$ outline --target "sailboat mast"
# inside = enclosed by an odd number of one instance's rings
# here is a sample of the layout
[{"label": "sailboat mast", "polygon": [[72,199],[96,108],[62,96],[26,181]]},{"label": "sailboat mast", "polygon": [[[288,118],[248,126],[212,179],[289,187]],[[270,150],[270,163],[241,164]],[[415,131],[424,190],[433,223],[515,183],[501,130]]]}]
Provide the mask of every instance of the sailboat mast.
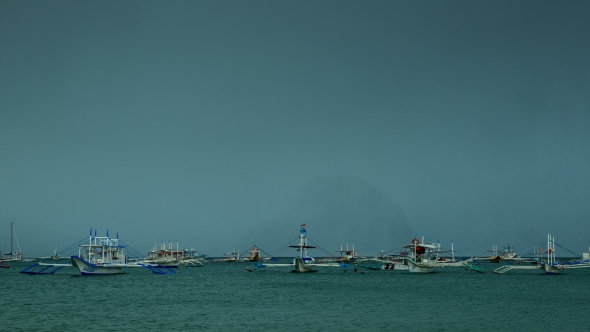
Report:
[{"label": "sailboat mast", "polygon": [[10,254],[12,258],[13,256],[13,223],[11,223],[11,239]]}]

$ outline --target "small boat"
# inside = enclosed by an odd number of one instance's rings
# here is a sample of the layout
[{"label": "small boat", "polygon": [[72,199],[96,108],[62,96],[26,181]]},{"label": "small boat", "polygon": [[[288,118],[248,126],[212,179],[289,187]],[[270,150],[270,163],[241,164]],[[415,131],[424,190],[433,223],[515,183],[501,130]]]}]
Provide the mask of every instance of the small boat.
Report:
[{"label": "small boat", "polygon": [[240,262],[240,258],[239,251],[236,252],[234,249],[233,251],[229,252],[223,255],[227,257],[221,261],[225,262],[229,262],[227,263],[236,262]]},{"label": "small boat", "polygon": [[297,248],[300,254],[299,257],[294,258],[294,268],[293,272],[303,273],[308,272],[316,272],[316,270],[313,270],[312,267],[316,261],[312,257],[307,255],[307,250],[316,247],[308,245],[307,237],[306,224],[302,224],[300,230],[300,235],[299,237],[300,241],[298,245],[288,246],[291,248]]},{"label": "small boat", "polygon": [[203,267],[207,261],[205,259],[206,255],[196,251],[192,246],[190,250],[186,249],[184,251],[184,255],[182,255],[179,261],[179,265],[181,265],[185,267]]},{"label": "small boat", "polygon": [[[275,263],[269,264],[257,263],[255,268],[274,267],[290,267],[294,268],[292,272],[302,273],[311,272],[318,272],[313,267],[334,267],[352,269],[354,266],[347,264],[331,262],[321,263],[316,263],[315,259],[307,254],[308,249],[312,249],[317,247],[308,245],[308,240],[307,235],[306,224],[301,224],[299,239],[299,244],[295,245],[286,245],[282,248],[296,248],[299,253],[299,255],[293,259],[291,264]],[[255,269],[250,268],[246,268],[247,271],[251,272]],[[277,260],[276,258],[270,257],[265,259]]]},{"label": "small boat", "polygon": [[354,244],[352,245],[352,249],[350,250],[347,243],[346,248],[346,250],[343,250],[343,248],[341,244],[340,253],[340,257],[336,261],[340,263],[350,264],[354,264],[358,259],[358,255],[354,248]]},{"label": "small boat", "polygon": [[247,262],[256,262],[260,260],[261,258],[261,250],[255,245],[254,245],[249,249],[248,250],[248,256],[242,258],[242,261]]},{"label": "small boat", "polygon": [[152,250],[148,253],[148,257],[142,261],[143,264],[154,265],[161,267],[170,268],[178,268],[180,261],[185,254],[185,250],[180,250],[177,242],[176,249],[174,249],[170,240],[167,246],[166,243],[161,243],[159,247],[155,244]]},{"label": "small boat", "polygon": [[10,267],[9,265],[4,263],[5,262],[0,261],[0,268],[10,268]]},{"label": "small boat", "polygon": [[[10,253],[2,255],[6,257],[0,258],[0,261],[5,262],[24,262],[22,251],[21,251],[19,242],[13,227],[13,223],[11,223],[10,234]],[[16,252],[13,251],[13,244],[15,238],[16,240],[17,246],[19,250]],[[25,261],[35,261],[31,259],[27,260]]]},{"label": "small boat", "polygon": [[555,253],[556,255],[554,238],[548,233],[547,246],[547,260],[541,263],[541,265],[546,275],[560,274],[564,271],[565,266],[555,259]]},{"label": "small boat", "polygon": [[489,260],[494,263],[498,263],[501,261],[519,261],[523,259],[515,252],[513,247],[509,245],[502,250],[502,251],[498,253],[498,248],[495,244],[492,248],[493,255],[489,257]]},{"label": "small boat", "polygon": [[433,273],[434,268],[438,266],[436,259],[432,254],[439,246],[429,243],[421,243],[419,239],[415,238],[412,240],[412,244],[404,245],[403,247],[411,250],[410,254],[405,258],[405,262],[408,267],[410,273]]}]

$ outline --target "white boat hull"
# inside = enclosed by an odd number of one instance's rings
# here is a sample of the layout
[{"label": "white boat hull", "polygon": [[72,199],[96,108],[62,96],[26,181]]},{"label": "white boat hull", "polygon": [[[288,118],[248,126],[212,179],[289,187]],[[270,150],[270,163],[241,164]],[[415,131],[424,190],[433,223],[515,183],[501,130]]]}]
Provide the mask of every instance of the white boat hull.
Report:
[{"label": "white boat hull", "polygon": [[73,266],[77,267],[82,275],[106,275],[117,274],[121,273],[123,267],[121,266],[98,265],[90,263],[81,258],[77,256],[72,256],[71,259]]},{"label": "white boat hull", "polygon": [[313,272],[313,271],[310,265],[304,263],[301,258],[297,257],[296,259],[295,257],[295,265],[294,263],[295,268],[294,272],[304,273],[307,272]]},{"label": "white boat hull", "polygon": [[432,273],[434,269],[434,266],[425,264],[417,263],[410,259],[406,260],[408,267],[408,269],[410,273]]},{"label": "white boat hull", "polygon": [[560,268],[556,266],[553,266],[547,263],[546,262],[543,266],[546,275],[562,274],[563,268]]}]

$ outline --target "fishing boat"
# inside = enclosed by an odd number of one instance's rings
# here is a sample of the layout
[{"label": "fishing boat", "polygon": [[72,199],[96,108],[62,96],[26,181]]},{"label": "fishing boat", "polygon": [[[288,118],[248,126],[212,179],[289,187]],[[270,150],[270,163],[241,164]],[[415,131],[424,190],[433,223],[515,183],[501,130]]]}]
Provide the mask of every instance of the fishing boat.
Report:
[{"label": "fishing boat", "polygon": [[410,254],[405,258],[405,262],[408,267],[410,273],[431,273],[435,270],[433,269],[438,266],[436,259],[432,254],[439,246],[429,243],[421,243],[419,239],[415,238],[412,240],[412,244],[404,245],[403,248],[410,249]]},{"label": "fishing boat", "polygon": [[[255,268],[274,267],[291,267],[293,268],[292,272],[302,273],[313,272],[318,272],[313,268],[318,266],[325,267],[344,267],[349,268],[349,266],[345,264],[346,266],[336,263],[316,263],[314,258],[308,255],[307,251],[316,247],[308,244],[306,224],[302,224],[300,228],[299,241],[298,245],[287,245],[283,248],[289,247],[290,248],[296,248],[299,253],[299,255],[292,260],[292,263],[288,264],[275,263],[269,264],[257,263]],[[254,270],[251,268],[246,268],[250,272]],[[275,260],[277,259],[271,257],[270,259]]]},{"label": "fishing boat", "polygon": [[191,247],[191,249],[185,249],[184,251],[184,255],[182,255],[179,261],[179,265],[181,265],[185,267],[203,267],[207,261],[205,259],[206,255],[196,251],[195,249]]},{"label": "fishing boat", "polygon": [[315,263],[315,259],[307,254],[307,250],[311,249],[316,247],[308,245],[307,233],[306,228],[306,224],[302,224],[300,229],[299,244],[290,246],[288,247],[292,248],[296,248],[299,253],[299,256],[294,258],[294,268],[293,272],[303,273],[308,272],[316,272],[316,270],[313,270],[312,267]]},{"label": "fishing boat", "polygon": [[553,236],[548,233],[547,241],[535,251],[544,256],[546,253],[546,259],[542,260],[538,260],[536,265],[505,265],[494,270],[494,273],[504,273],[511,270],[534,269],[542,269],[545,275],[553,275],[562,274],[567,269],[590,268],[590,260],[586,259],[582,256],[579,260],[561,261],[556,258],[556,245],[565,251],[566,251],[579,257],[579,255],[564,247],[556,243]]},{"label": "fishing boat", "polygon": [[240,262],[240,256],[239,251],[232,250],[225,254],[224,253],[225,258],[221,260],[224,262],[232,263],[233,262]]},{"label": "fishing boat", "polygon": [[242,258],[242,261],[247,262],[256,262],[260,260],[261,258],[261,250],[255,245],[253,245],[248,251],[248,256]]},{"label": "fishing boat", "polygon": [[561,274],[566,267],[566,264],[561,264],[555,257],[556,254],[554,237],[548,234],[547,243],[547,258],[541,265],[546,275]]},{"label": "fishing boat", "polygon": [[372,270],[408,270],[408,265],[405,264],[405,257],[407,254],[407,252],[403,251],[399,253],[391,255],[382,250],[377,256],[371,257],[362,257],[357,259],[354,263],[355,267]]},{"label": "fishing boat", "polygon": [[74,267],[77,267],[82,275],[108,275],[121,273],[123,268],[128,267],[137,267],[137,264],[129,264],[127,261],[124,248],[126,247],[119,243],[118,234],[114,240],[110,238],[107,231],[105,237],[96,236],[96,230],[94,235],[89,237],[88,243],[80,245],[78,255],[71,256],[71,262]]},{"label": "fishing boat", "polygon": [[[454,247],[454,243],[451,241],[451,250],[445,250],[441,249],[440,244],[437,243],[437,250],[432,254],[435,258],[436,264],[439,267],[468,267],[479,272],[483,271],[483,269],[475,267],[471,264],[474,260],[474,257],[467,258],[462,260],[455,257]],[[447,254],[450,253],[450,256]]]},{"label": "fishing boat", "polygon": [[495,244],[492,248],[493,255],[489,257],[489,260],[494,263],[498,263],[501,261],[518,261],[524,259],[518,255],[515,251],[513,247],[509,245],[499,252],[498,250],[498,246],[496,245]]},{"label": "fishing boat", "polygon": [[354,264],[358,259],[358,255],[354,248],[354,244],[352,245],[352,249],[349,249],[348,243],[347,245],[346,243],[346,248],[344,251],[342,244],[340,250],[340,258],[336,261],[340,263],[350,264]]},{"label": "fishing boat", "polygon": [[181,258],[185,255],[185,251],[179,249],[178,240],[176,244],[176,249],[174,249],[171,241],[166,245],[166,243],[161,243],[159,247],[155,244],[152,250],[148,253],[148,257],[141,262],[145,264],[155,265],[161,267],[172,268],[176,268],[179,266]]}]

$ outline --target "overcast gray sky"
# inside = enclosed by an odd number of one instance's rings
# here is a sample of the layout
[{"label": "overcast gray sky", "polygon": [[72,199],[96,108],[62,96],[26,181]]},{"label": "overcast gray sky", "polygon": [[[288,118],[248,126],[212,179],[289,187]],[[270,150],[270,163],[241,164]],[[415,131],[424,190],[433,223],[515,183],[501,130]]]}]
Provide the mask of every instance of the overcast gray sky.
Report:
[{"label": "overcast gray sky", "polygon": [[[20,244],[26,256],[38,256],[71,244],[87,235],[89,227],[119,232],[126,243],[145,253],[154,242],[173,240],[213,255],[264,243],[273,233],[261,228],[255,238],[241,236],[245,228],[271,221],[300,202],[306,185],[316,177],[342,175],[362,179],[397,203],[414,231],[473,254],[510,243],[522,254],[553,233],[557,242],[578,252],[588,251],[590,224],[590,26],[588,1],[507,1],[83,1],[0,1],[0,250],[8,251],[10,222],[14,222]],[[314,239],[319,243],[346,243],[356,239]],[[297,236],[299,224],[282,226],[293,235],[286,242]],[[376,251],[368,242],[356,245]],[[314,225],[307,225],[312,238]],[[404,243],[391,243],[390,250]]]}]

